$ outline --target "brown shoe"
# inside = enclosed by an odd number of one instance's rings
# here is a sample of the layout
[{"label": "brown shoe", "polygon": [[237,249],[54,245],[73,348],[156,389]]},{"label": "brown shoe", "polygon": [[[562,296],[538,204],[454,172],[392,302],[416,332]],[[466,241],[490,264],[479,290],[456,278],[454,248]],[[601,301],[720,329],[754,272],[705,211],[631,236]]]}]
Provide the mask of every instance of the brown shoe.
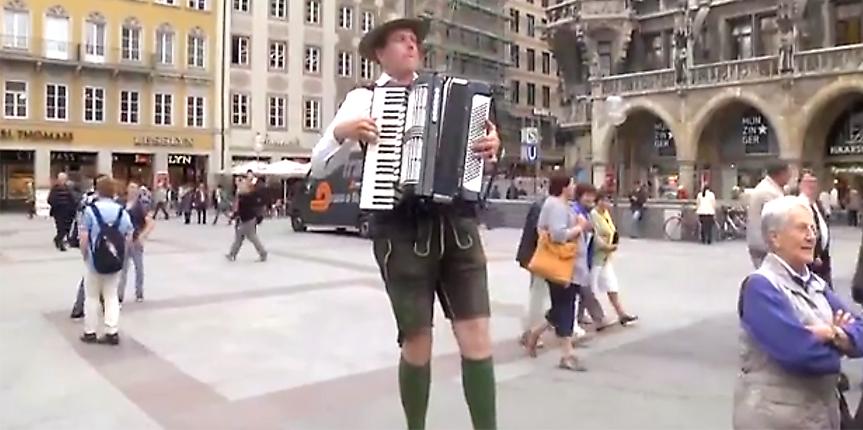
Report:
[{"label": "brown shoe", "polygon": [[586,372],[587,370],[575,356],[561,358],[558,366],[560,369],[572,371],[577,372]]}]

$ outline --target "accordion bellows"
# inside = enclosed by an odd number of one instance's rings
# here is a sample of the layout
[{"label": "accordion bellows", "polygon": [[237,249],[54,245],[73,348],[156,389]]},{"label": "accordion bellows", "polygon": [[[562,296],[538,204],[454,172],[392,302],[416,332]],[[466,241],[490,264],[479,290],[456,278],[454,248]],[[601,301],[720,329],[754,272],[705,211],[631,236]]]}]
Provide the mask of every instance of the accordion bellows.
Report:
[{"label": "accordion bellows", "polygon": [[421,199],[443,204],[449,204],[456,201],[479,201],[483,182],[484,161],[473,154],[472,145],[485,135],[492,99],[491,85],[437,74],[420,76],[410,87],[378,87],[373,90],[372,109],[371,115],[376,121],[379,133],[377,142],[368,146],[366,151],[359,207],[364,210],[390,210],[406,200]]}]

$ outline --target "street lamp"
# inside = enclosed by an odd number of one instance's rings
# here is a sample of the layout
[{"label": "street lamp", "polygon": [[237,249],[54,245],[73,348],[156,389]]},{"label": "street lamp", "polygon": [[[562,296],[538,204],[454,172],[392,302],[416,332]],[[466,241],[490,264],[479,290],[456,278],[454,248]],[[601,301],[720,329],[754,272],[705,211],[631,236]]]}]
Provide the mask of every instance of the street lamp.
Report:
[{"label": "street lamp", "polygon": [[254,140],[254,144],[253,148],[256,155],[256,161],[260,162],[260,153],[263,151],[266,138],[259,133],[256,133]]}]

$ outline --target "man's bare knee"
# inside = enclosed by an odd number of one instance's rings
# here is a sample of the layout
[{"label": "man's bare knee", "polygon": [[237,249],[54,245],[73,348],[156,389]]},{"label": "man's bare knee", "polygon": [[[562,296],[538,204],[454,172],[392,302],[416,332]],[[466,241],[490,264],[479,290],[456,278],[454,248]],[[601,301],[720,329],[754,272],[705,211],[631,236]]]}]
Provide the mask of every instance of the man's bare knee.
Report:
[{"label": "man's bare knee", "polygon": [[492,344],[489,329],[489,319],[487,316],[468,320],[456,321],[453,324],[453,329],[456,337],[463,357],[475,360],[481,360],[487,358],[492,355]]},{"label": "man's bare knee", "polygon": [[423,366],[430,362],[432,349],[432,335],[431,328],[424,328],[405,336],[402,346],[402,356],[409,364],[417,366]]}]

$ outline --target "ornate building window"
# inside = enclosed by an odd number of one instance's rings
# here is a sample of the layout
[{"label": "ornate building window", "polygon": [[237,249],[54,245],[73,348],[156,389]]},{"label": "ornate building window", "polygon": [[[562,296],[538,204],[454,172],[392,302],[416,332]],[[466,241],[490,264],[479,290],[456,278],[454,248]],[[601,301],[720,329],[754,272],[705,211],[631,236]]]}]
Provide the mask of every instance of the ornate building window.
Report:
[{"label": "ornate building window", "polygon": [[142,44],[141,35],[142,30],[139,21],[135,18],[127,18],[124,22],[121,31],[121,59],[127,61],[140,61],[141,59]]},{"label": "ornate building window", "polygon": [[174,65],[174,59],[175,32],[169,24],[165,23],[165,24],[160,25],[156,31],[156,55],[158,63],[164,65]]}]

